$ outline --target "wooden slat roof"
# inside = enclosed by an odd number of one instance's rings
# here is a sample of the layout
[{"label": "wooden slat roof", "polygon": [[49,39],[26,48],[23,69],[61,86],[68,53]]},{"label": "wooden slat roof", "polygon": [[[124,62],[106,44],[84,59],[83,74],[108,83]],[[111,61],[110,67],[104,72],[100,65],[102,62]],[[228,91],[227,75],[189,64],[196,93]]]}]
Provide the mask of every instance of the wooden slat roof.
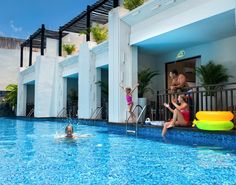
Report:
[{"label": "wooden slat roof", "polygon": [[[106,24],[108,21],[108,17],[109,11],[113,9],[113,0],[99,0],[99,1],[90,6],[90,21],[91,23],[94,22],[101,24]],[[64,25],[60,27],[60,30],[63,31],[73,32],[78,33],[83,32],[87,30],[87,10],[80,13],[80,14],[70,21]]]},{"label": "wooden slat roof", "polygon": [[[41,46],[41,42],[42,28],[40,28],[30,36],[31,37],[26,40],[26,41],[21,44],[21,46],[25,47],[29,47],[30,45],[30,38],[32,38],[32,47],[35,48],[40,48]],[[59,39],[59,33],[58,31],[54,31],[45,29],[44,44],[44,49],[46,46],[46,38]],[[65,34],[67,33],[63,33],[63,36],[67,35]]]}]

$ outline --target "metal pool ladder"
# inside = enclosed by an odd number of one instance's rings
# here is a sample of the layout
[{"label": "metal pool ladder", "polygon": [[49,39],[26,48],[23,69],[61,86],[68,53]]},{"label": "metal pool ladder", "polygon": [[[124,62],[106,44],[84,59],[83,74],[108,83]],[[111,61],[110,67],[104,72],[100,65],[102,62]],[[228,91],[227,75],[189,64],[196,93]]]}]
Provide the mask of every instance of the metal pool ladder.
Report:
[{"label": "metal pool ladder", "polygon": [[32,116],[34,112],[34,108],[32,108],[28,114],[27,117],[31,117]]},{"label": "metal pool ladder", "polygon": [[129,120],[131,117],[131,115],[129,115],[128,119],[126,121],[126,133],[129,134],[127,133],[136,134],[137,136],[138,128],[138,124],[140,119],[143,115],[146,109],[146,105],[143,107],[139,105],[136,105],[132,112],[134,113],[137,108],[140,108],[141,110],[140,114],[139,114],[137,119],[135,123],[135,129],[128,129]]},{"label": "metal pool ladder", "polygon": [[103,107],[97,107],[94,111],[89,119],[91,120],[92,119],[96,119],[101,115]]}]

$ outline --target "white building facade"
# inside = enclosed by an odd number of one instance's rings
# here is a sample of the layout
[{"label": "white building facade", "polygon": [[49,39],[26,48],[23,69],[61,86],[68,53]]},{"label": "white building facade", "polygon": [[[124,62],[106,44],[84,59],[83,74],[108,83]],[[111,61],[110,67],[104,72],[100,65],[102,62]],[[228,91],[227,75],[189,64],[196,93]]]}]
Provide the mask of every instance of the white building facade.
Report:
[{"label": "white building facade", "polygon": [[[64,38],[68,42],[76,43],[79,50],[74,56],[58,57],[58,41],[53,39],[46,39],[47,48],[44,56],[38,56],[35,63],[31,66],[27,68],[21,68],[19,75],[18,87],[19,85],[18,95],[17,116],[27,116],[26,105],[30,98],[34,103],[34,117],[56,117],[61,114],[67,105],[69,83],[73,81],[77,82],[76,92],[78,96],[78,118],[85,119],[89,119],[97,107],[101,106],[101,88],[98,84],[102,77],[101,72],[104,69],[108,71],[108,81],[109,89],[108,98],[109,102],[108,107],[108,122],[124,122],[126,119],[126,106],[125,95],[119,85],[121,83],[126,86],[132,87],[136,85],[138,81],[138,72],[146,68],[159,71],[160,75],[154,78],[151,86],[154,91],[166,88],[167,76],[165,65],[176,60],[176,54],[181,50],[186,51],[181,60],[197,57],[196,66],[202,65],[212,60],[216,63],[223,63],[229,70],[230,75],[233,75],[236,65],[236,0],[180,0],[170,1],[151,0],[130,12],[122,7],[115,8],[110,11],[108,20],[109,39],[101,44],[83,39],[70,33]],[[134,104],[138,105],[138,91],[135,91],[133,95]],[[155,97],[151,93],[144,95],[152,101],[155,101]],[[231,81],[236,81],[236,76],[231,79]],[[34,89],[32,92],[29,89],[32,85]],[[33,92],[34,96],[29,94]]]}]

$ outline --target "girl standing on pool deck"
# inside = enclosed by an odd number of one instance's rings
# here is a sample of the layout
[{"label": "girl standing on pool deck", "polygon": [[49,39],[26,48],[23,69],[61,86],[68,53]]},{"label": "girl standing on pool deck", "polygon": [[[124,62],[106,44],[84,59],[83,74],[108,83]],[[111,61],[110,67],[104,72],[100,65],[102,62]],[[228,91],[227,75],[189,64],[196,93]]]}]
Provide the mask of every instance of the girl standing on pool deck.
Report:
[{"label": "girl standing on pool deck", "polygon": [[136,116],[135,115],[132,111],[133,105],[132,94],[134,91],[139,85],[138,83],[132,90],[130,87],[126,87],[126,89],[120,82],[120,87],[123,89],[126,94],[126,99],[128,107],[128,112],[129,112],[133,122],[134,121],[135,121]]}]

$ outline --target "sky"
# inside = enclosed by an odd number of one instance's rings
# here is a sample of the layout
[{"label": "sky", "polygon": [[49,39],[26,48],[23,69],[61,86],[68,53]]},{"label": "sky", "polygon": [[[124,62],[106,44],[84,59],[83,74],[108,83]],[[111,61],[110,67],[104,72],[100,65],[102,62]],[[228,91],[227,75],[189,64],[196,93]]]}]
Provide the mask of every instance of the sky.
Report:
[{"label": "sky", "polygon": [[62,26],[79,14],[84,10],[86,10],[87,5],[90,5],[96,2],[98,0],[0,0],[0,36],[17,38],[26,39],[40,27],[43,23],[47,29],[58,30],[59,26]]}]

